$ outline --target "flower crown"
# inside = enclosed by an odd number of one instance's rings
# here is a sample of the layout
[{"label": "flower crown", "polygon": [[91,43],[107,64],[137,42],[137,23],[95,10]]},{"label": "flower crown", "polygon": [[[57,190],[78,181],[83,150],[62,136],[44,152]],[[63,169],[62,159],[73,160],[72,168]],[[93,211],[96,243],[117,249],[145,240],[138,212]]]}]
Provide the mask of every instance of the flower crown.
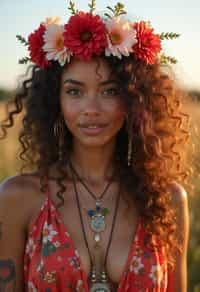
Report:
[{"label": "flower crown", "polygon": [[83,60],[87,60],[93,55],[99,55],[104,52],[105,56],[112,55],[120,59],[124,56],[134,55],[134,57],[150,65],[155,63],[158,58],[160,63],[177,63],[176,59],[161,53],[161,41],[165,39],[171,39],[179,37],[179,34],[173,33],[167,33],[155,34],[149,22],[142,21],[138,22],[131,22],[122,17],[123,14],[127,14],[122,3],[117,3],[114,8],[107,7],[109,13],[104,13],[104,18],[93,14],[96,4],[94,0],[89,4],[90,12],[76,11],[74,2],[70,0],[68,8],[72,14],[67,23],[61,26],[59,17],[50,17],[40,24],[39,28],[29,35],[27,41],[20,35],[16,36],[19,41],[28,47],[29,52],[29,56],[19,60],[19,64],[24,64],[30,61],[37,64],[42,69],[51,66],[53,61],[57,61],[63,67],[66,62],[70,62],[70,57],[75,56]]}]

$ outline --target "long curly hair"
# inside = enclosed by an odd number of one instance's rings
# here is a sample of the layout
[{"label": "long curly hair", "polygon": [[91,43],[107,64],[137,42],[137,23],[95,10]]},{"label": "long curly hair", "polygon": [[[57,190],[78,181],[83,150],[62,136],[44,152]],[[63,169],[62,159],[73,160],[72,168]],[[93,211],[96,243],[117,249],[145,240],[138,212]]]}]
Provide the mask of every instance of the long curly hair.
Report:
[{"label": "long curly hair", "polygon": [[[180,244],[175,235],[176,228],[174,211],[170,204],[170,186],[174,181],[180,183],[188,190],[193,191],[191,179],[193,173],[191,149],[192,142],[190,132],[190,117],[183,108],[189,97],[175,82],[173,73],[169,66],[157,63],[153,65],[146,65],[132,56],[120,59],[113,57],[100,56],[96,58],[97,62],[97,75],[100,58],[104,58],[108,63],[112,72],[118,80],[122,97],[127,105],[129,118],[128,125],[123,125],[117,135],[115,151],[116,167],[120,172],[123,186],[139,209],[144,221],[147,232],[158,236],[161,245],[165,247],[169,264],[173,269],[176,250],[181,251]],[[35,65],[29,67],[25,78],[22,82],[14,99],[8,102],[15,105],[15,109],[8,112],[8,116],[1,124],[3,135],[2,139],[6,137],[7,129],[13,126],[13,116],[24,111],[21,130],[18,137],[22,150],[19,155],[22,162],[21,172],[27,167],[36,167],[40,177],[41,190],[44,191],[44,176],[48,175],[51,166],[56,164],[59,176],[55,178],[59,188],[57,195],[63,205],[64,199],[62,195],[65,191],[66,187],[63,181],[67,176],[66,165],[69,157],[72,144],[72,136],[66,126],[64,131],[63,160],[59,161],[58,141],[54,134],[54,125],[61,112],[59,100],[61,75],[63,68],[55,62],[51,67],[41,70]],[[132,157],[131,166],[127,165],[128,136],[132,138]]]}]

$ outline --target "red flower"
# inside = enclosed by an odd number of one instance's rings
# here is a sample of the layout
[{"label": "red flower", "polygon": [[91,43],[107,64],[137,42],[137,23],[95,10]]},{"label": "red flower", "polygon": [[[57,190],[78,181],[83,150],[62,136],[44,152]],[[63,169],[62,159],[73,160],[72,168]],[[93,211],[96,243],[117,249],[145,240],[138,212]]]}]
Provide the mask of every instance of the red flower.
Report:
[{"label": "red flower", "polygon": [[89,13],[80,12],[75,15],[71,16],[67,24],[65,24],[64,41],[65,46],[75,55],[81,59],[89,59],[93,53],[97,55],[101,54],[101,53],[105,48],[107,44],[106,32],[106,28],[100,17],[98,15],[94,16],[93,14]]},{"label": "red flower", "polygon": [[156,60],[157,56],[157,55],[161,50],[161,42],[160,37],[158,34],[154,34],[153,32],[153,28],[149,27],[148,23],[143,21],[134,24],[134,29],[136,30],[136,34],[137,42],[133,47],[135,57],[144,61],[148,64],[154,64]]},{"label": "red flower", "polygon": [[30,52],[30,56],[32,61],[36,63],[43,69],[48,66],[52,64],[51,63],[50,61],[46,59],[46,52],[44,52],[42,48],[44,44],[43,36],[46,29],[46,28],[42,23],[39,28],[29,35],[28,40],[29,46],[28,48]]}]

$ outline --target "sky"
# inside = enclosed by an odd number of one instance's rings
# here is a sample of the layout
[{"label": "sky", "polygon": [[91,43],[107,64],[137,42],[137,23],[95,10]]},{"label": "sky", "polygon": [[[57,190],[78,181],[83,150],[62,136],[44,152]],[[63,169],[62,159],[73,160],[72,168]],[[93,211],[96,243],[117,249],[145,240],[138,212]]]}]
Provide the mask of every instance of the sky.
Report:
[{"label": "sky", "polygon": [[[172,66],[175,72],[177,81],[187,88],[200,90],[200,16],[200,0],[169,0],[165,1],[157,0],[142,0],[138,1],[128,0],[123,0],[129,19],[150,21],[156,33],[167,32],[176,32],[181,34],[180,38],[173,40],[168,40],[163,43],[163,52],[174,57],[178,60],[177,64]],[[27,65],[18,64],[18,60],[28,55],[27,49],[15,38],[18,33],[27,39],[29,34],[39,27],[40,22],[44,21],[47,16],[61,16],[62,23],[66,23],[70,15],[68,8],[70,1],[62,0],[0,0],[0,87],[11,89],[16,88],[19,77],[25,73]],[[114,7],[118,1],[111,0],[107,1],[101,0],[96,0],[96,13],[101,13],[105,11],[108,5]],[[80,0],[75,2],[76,8],[79,10],[89,11],[88,2],[90,1]]]}]

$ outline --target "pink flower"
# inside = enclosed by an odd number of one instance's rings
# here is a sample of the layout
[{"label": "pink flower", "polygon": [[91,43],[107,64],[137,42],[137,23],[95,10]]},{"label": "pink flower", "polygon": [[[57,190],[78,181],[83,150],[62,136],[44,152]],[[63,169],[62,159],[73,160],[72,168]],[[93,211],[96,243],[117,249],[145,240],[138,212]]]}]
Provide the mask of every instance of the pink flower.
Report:
[{"label": "pink flower", "polygon": [[64,45],[64,36],[63,38],[64,27],[60,25],[54,24],[49,24],[46,29],[45,33],[44,34],[44,44],[43,49],[46,53],[46,58],[49,60],[58,60],[58,61],[62,67],[65,63],[67,59],[68,63],[70,60],[70,56],[71,54]]},{"label": "pink flower", "polygon": [[47,28],[48,25],[55,24],[60,24],[61,20],[60,17],[54,16],[56,17],[46,17],[45,21],[41,24],[45,25]]},{"label": "pink flower", "polygon": [[123,19],[119,17],[113,17],[112,19],[108,19],[105,24],[108,32],[107,39],[108,37],[108,47],[106,47],[105,52],[106,56],[110,56],[111,54],[121,59],[122,55],[127,56],[133,51],[132,47],[136,42],[136,35],[134,30],[132,26],[128,21]]}]

